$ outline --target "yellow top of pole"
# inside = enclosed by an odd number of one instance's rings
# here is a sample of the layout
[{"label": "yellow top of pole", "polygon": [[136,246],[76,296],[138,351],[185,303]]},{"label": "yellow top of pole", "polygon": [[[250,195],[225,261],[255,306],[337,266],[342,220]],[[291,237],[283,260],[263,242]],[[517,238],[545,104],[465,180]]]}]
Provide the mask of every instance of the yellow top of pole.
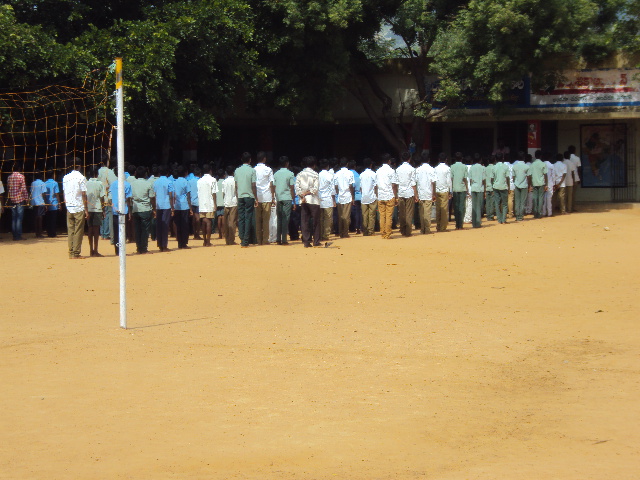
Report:
[{"label": "yellow top of pole", "polygon": [[115,60],[116,66],[116,89],[122,88],[123,79],[122,74],[122,58],[118,56]]}]

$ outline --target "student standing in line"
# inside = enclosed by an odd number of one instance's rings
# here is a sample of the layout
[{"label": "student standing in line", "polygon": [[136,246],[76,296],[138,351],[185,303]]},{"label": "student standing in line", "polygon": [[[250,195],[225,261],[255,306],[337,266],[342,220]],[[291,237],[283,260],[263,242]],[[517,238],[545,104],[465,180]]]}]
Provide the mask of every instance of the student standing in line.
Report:
[{"label": "student standing in line", "polygon": [[238,215],[238,200],[236,196],[237,192],[236,184],[234,176],[234,170],[232,166],[227,166],[226,171],[226,175],[222,185],[224,212],[225,236],[225,241],[227,245],[236,245],[235,238]]},{"label": "student standing in line", "polygon": [[84,232],[84,228],[85,222],[88,218],[86,178],[79,172],[80,164],[80,159],[76,157],[72,157],[72,171],[63,177],[63,188],[64,198],[67,210],[68,250],[70,259],[81,259],[81,249]]},{"label": "student standing in line", "polygon": [[498,223],[503,224],[507,223],[508,203],[508,196],[511,189],[510,176],[509,167],[507,163],[503,162],[503,155],[499,153],[494,156],[496,162],[494,170],[494,177],[493,186],[495,203],[495,207]]},{"label": "student standing in line", "polygon": [[321,215],[321,241],[328,241],[331,233],[333,222],[333,213],[336,206],[335,195],[335,180],[334,175],[329,168],[329,161],[323,158],[320,163],[321,170],[319,174],[319,189],[318,193],[320,201]]},{"label": "student standing in line", "polygon": [[391,239],[393,210],[398,200],[398,178],[396,172],[391,166],[391,155],[385,154],[382,159],[382,165],[376,172],[376,181],[378,196],[378,207],[380,218],[380,223],[381,237],[384,239]]},{"label": "student standing in line", "polygon": [[443,232],[447,230],[449,218],[449,201],[452,197],[451,189],[452,189],[451,171],[448,165],[446,154],[443,152],[439,154],[439,164],[435,167],[434,172],[436,176],[436,231]]},{"label": "student standing in line", "polygon": [[495,157],[489,159],[485,168],[486,192],[485,199],[485,203],[486,217],[487,221],[493,221],[495,218],[495,201],[493,185],[495,165]]},{"label": "student standing in line", "polygon": [[277,224],[276,231],[276,243],[279,245],[288,245],[287,237],[290,218],[292,208],[296,208],[292,205],[294,196],[295,176],[289,169],[289,158],[283,155],[279,160],[280,166],[279,170],[274,175],[274,182],[276,205]]},{"label": "student standing in line", "polygon": [[173,183],[167,176],[167,167],[161,164],[158,168],[159,178],[155,181],[153,185],[156,201],[156,232],[157,246],[161,252],[168,252],[168,241],[171,217],[174,210],[174,196],[173,198],[174,187]]},{"label": "student standing in line", "polygon": [[526,199],[528,194],[530,185],[529,168],[524,161],[524,152],[519,152],[518,156],[518,160],[515,161],[512,168],[514,182],[513,187],[515,191],[514,200],[515,217],[516,221],[522,221],[524,217]]},{"label": "student standing in line", "polygon": [[136,171],[136,179],[131,183],[132,197],[132,214],[135,233],[135,241],[138,254],[148,254],[148,242],[152,218],[157,215],[156,210],[155,193],[152,181],[147,179],[147,169],[143,166],[139,166]]},{"label": "student standing in line", "polygon": [[422,164],[416,169],[416,184],[418,193],[420,220],[420,229],[422,234],[430,234],[433,204],[436,199],[436,178],[435,169],[429,163],[429,155],[427,151],[423,151],[421,155],[421,160]]},{"label": "student standing in line", "polygon": [[185,166],[179,166],[177,173],[178,177],[174,180],[174,219],[176,226],[176,237],[179,249],[188,249],[189,233],[189,219],[191,212],[191,206],[188,192],[189,188],[186,178],[187,172]]},{"label": "student standing in line", "polygon": [[472,213],[471,220],[473,228],[480,228],[482,220],[482,209],[483,203],[486,197],[486,184],[485,169],[481,162],[480,156],[479,155],[475,157],[475,162],[469,170],[469,176],[471,195],[472,205],[471,209]]},{"label": "student standing in line", "polygon": [[[542,214],[542,207],[544,199],[544,194],[547,190],[548,176],[547,177],[548,172],[547,165],[540,158],[536,158],[530,167],[531,185],[533,197],[533,210],[534,218],[541,218]],[[545,153],[541,156],[546,160],[550,159],[550,154]]]},{"label": "student standing in line", "polygon": [[[315,170],[317,167],[315,157],[310,156],[303,159],[304,170],[297,175],[295,186],[295,193],[301,198],[301,220],[302,240],[304,247],[308,248],[312,246],[320,246],[320,200],[318,195],[319,183],[319,178],[318,174]],[[310,228],[310,219],[313,223],[313,235]]]},{"label": "student standing in line", "polygon": [[105,214],[103,209],[103,205],[106,201],[106,191],[103,182],[100,181],[97,175],[97,171],[91,166],[88,170],[89,179],[86,184],[87,206],[89,214],[87,221],[88,223],[88,235],[90,246],[90,257],[103,257],[98,251],[98,247],[100,235],[100,231]]},{"label": "student standing in line", "polygon": [[373,169],[373,160],[367,157],[364,162],[365,169],[360,176],[361,195],[362,223],[362,232],[364,236],[374,236],[377,207],[377,190],[376,175]]},{"label": "student standing in line", "polygon": [[558,207],[562,215],[566,214],[566,185],[567,169],[563,162],[564,158],[563,154],[556,154],[556,161],[554,164],[554,208]]},{"label": "student standing in line", "polygon": [[[60,192],[58,183],[54,177],[54,173],[52,173],[50,177],[45,181],[46,193],[45,192],[47,208],[45,222],[48,237],[53,238],[57,237],[57,215],[60,203],[59,192]],[[106,238],[109,238],[108,234]],[[108,230],[110,233],[110,228]]]},{"label": "student standing in line", "polygon": [[200,233],[200,229],[201,225],[199,211],[199,197],[197,183],[201,176],[201,169],[195,165],[191,165],[191,171],[187,179],[188,185],[188,193],[190,198],[192,227],[194,236],[193,240],[202,240]]},{"label": "student standing in line", "polygon": [[355,185],[355,181],[353,173],[347,169],[348,161],[344,156],[340,161],[340,170],[335,175],[335,184],[338,198],[337,202],[338,206],[338,215],[339,221],[338,230],[340,238],[349,238],[349,232],[351,213],[351,209],[354,204]]},{"label": "student standing in line", "polygon": [[199,217],[202,224],[203,246],[208,247],[212,246],[211,242],[212,228],[212,222],[215,218],[216,212],[216,195],[218,191],[218,184],[216,180],[211,174],[211,164],[205,163],[203,167],[203,173],[202,177],[197,179],[196,186],[199,201],[198,210]]},{"label": "student standing in line", "polygon": [[269,224],[271,213],[271,207],[275,205],[275,191],[273,170],[265,164],[266,156],[266,152],[259,152],[257,155],[257,163],[254,169],[256,174],[257,209],[255,214],[256,224],[257,245],[269,245]]},{"label": "student standing in line", "polygon": [[456,161],[451,167],[451,177],[453,196],[453,205],[456,230],[460,230],[463,229],[463,225],[466,206],[465,204],[468,196],[470,196],[469,191],[468,178],[468,168],[462,161],[463,157],[461,152],[456,152]]},{"label": "student standing in line", "polygon": [[35,231],[35,238],[44,238],[43,231],[43,222],[46,209],[44,196],[46,192],[46,188],[45,183],[42,179],[42,172],[38,170],[34,172],[34,180],[31,185],[31,205],[34,209]]},{"label": "student standing in line", "polygon": [[413,214],[415,206],[418,200],[418,196],[416,182],[415,168],[411,165],[410,160],[411,156],[409,152],[403,152],[401,158],[403,162],[396,170],[396,174],[398,181],[398,212],[400,232],[402,235],[407,237],[412,235],[413,227]]},{"label": "student standing in line", "polygon": [[238,232],[241,244],[241,248],[247,248],[251,240],[252,230],[252,226],[254,218],[254,210],[258,205],[257,199],[256,176],[256,172],[251,166],[251,156],[248,152],[244,152],[241,159],[242,165],[235,170],[234,175],[236,190],[236,194],[238,205]]}]

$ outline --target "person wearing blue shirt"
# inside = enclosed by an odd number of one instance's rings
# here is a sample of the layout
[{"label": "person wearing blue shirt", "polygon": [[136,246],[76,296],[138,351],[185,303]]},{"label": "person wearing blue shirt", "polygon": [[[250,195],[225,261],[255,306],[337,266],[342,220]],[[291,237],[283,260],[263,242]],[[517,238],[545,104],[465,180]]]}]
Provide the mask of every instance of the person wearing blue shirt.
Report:
[{"label": "person wearing blue shirt", "polygon": [[191,212],[191,206],[189,196],[189,185],[186,179],[186,170],[184,166],[178,167],[178,177],[174,182],[174,220],[176,227],[176,236],[179,249],[188,249],[189,231],[189,216]]},{"label": "person wearing blue shirt", "polygon": [[[120,215],[131,217],[130,207],[132,202],[132,193],[131,184],[127,181],[124,182],[125,199],[125,203],[122,209],[119,208],[118,185],[119,181],[114,181],[109,187],[109,191],[112,199],[113,217],[113,222],[112,226],[115,251],[116,255],[119,255],[119,219]],[[123,242],[127,241],[123,238]]]},{"label": "person wearing blue shirt", "polygon": [[348,167],[354,176],[354,185],[355,189],[354,200],[354,204],[351,209],[350,219],[351,231],[355,231],[356,234],[360,234],[362,227],[362,208],[361,206],[362,194],[360,177],[359,173],[355,170],[356,166],[356,162],[352,159],[349,163]]},{"label": "person wearing blue shirt", "polygon": [[197,182],[201,176],[201,169],[196,166],[192,166],[193,172],[187,177],[188,187],[188,193],[190,201],[192,217],[192,227],[194,235],[194,240],[202,240],[200,233],[200,225],[199,204]]},{"label": "person wearing blue shirt", "polygon": [[47,236],[52,238],[56,237],[57,215],[59,207],[59,186],[53,177],[51,177],[45,181],[45,203],[47,208],[45,224],[46,224]]},{"label": "person wearing blue shirt", "polygon": [[168,241],[171,217],[174,207],[174,201],[173,197],[174,187],[173,182],[166,176],[167,172],[167,167],[161,164],[158,168],[158,176],[153,185],[156,201],[156,234],[157,246],[161,252],[165,252],[169,251],[168,246]]},{"label": "person wearing blue shirt", "polygon": [[45,183],[42,179],[42,172],[37,170],[34,174],[35,181],[32,181],[30,194],[31,198],[31,205],[34,209],[35,219],[35,234],[36,238],[44,238],[43,231],[43,220],[46,210],[44,195],[46,194],[47,189]]}]

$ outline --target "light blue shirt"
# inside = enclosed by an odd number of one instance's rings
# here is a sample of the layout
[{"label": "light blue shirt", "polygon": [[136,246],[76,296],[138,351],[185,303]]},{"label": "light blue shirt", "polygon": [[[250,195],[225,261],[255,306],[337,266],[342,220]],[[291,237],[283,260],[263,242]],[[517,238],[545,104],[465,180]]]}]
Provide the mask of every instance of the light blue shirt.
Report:
[{"label": "light blue shirt", "polygon": [[58,210],[58,202],[55,194],[59,192],[59,187],[57,182],[53,179],[49,179],[44,183],[46,190],[45,194],[47,198],[48,210],[53,211]]},{"label": "light blue shirt", "polygon": [[187,180],[183,177],[178,177],[174,182],[174,194],[175,198],[174,203],[174,210],[189,210],[189,205],[187,197],[187,194],[189,190],[189,186]]},{"label": "light blue shirt", "polygon": [[187,179],[188,181],[188,191],[190,195],[190,198],[192,206],[199,206],[199,199],[198,195],[197,182],[199,178],[193,174],[189,174],[193,177],[191,179]]},{"label": "light blue shirt", "polygon": [[357,172],[356,170],[351,170],[354,176],[355,201],[361,201],[362,199],[361,183],[360,176]]},{"label": "light blue shirt", "polygon": [[42,180],[37,179],[32,182],[31,187],[31,206],[41,206],[45,204],[43,196],[47,192],[47,188]]},{"label": "light blue shirt", "polygon": [[124,212],[120,212],[118,206],[119,197],[118,196],[118,181],[112,183],[109,187],[109,191],[111,195],[112,201],[112,205],[114,214],[129,214],[128,205],[126,199],[132,198],[132,193],[131,184],[126,181],[124,183],[125,189],[125,201]]},{"label": "light blue shirt", "polygon": [[162,176],[155,180],[153,186],[156,197],[156,206],[157,210],[167,210],[171,208],[170,198],[170,194],[174,192],[174,188],[173,183],[170,179],[165,176]]}]

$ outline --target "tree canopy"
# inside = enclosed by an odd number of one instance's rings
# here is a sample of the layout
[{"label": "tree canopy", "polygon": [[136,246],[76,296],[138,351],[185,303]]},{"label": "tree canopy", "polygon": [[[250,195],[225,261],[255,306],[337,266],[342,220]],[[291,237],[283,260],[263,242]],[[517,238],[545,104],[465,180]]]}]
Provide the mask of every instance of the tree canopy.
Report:
[{"label": "tree canopy", "polygon": [[[89,70],[109,65],[115,56],[125,57],[128,124],[137,132],[160,138],[185,137],[217,138],[224,114],[240,106],[259,112],[275,110],[287,115],[306,114],[329,120],[336,100],[347,94],[354,95],[390,145],[399,152],[407,147],[407,137],[420,143],[426,121],[463,101],[465,89],[481,89],[489,100],[499,104],[512,82],[530,74],[543,81],[556,76],[562,66],[552,60],[576,57],[599,60],[618,50],[637,51],[640,47],[638,39],[639,0],[176,0],[10,0],[0,7],[0,80],[4,87],[15,89],[55,81],[80,82]],[[415,83],[415,96],[398,107],[377,83],[376,76],[391,59],[403,58]],[[432,74],[440,77],[438,89],[433,89],[425,79]]]}]

